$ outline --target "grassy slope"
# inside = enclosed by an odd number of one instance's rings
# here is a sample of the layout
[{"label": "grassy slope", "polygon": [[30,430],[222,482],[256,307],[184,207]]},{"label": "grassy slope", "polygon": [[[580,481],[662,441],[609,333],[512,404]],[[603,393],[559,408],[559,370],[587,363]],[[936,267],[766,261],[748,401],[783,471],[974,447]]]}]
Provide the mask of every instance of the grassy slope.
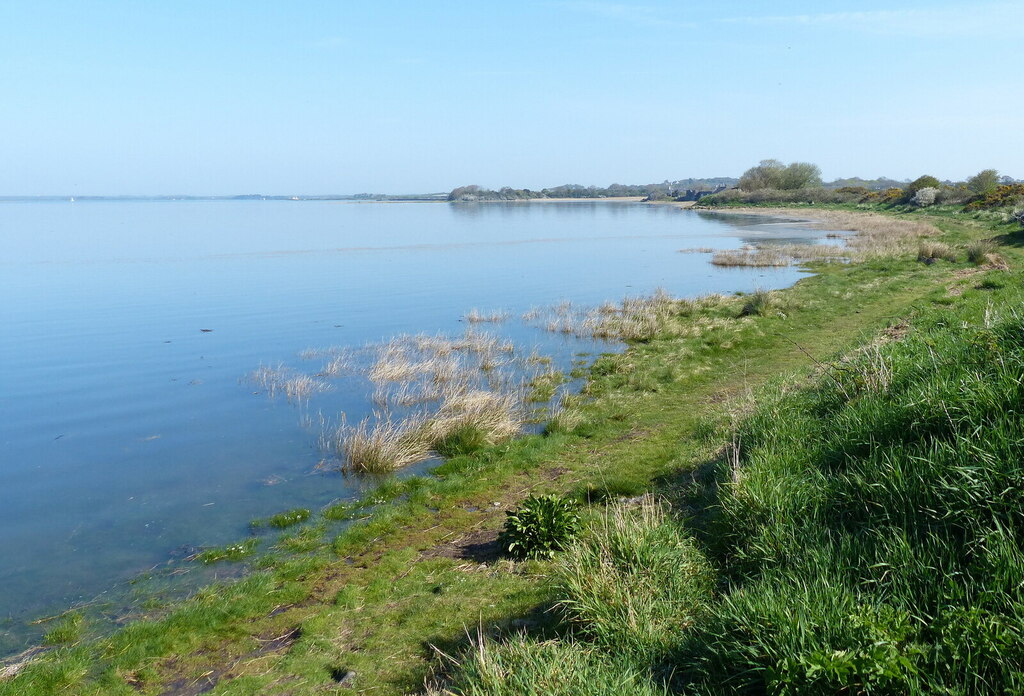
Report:
[{"label": "grassy slope", "polygon": [[[339,536],[314,522],[262,563],[263,569],[236,585],[210,588],[182,606],[162,609],[162,618],[137,622],[111,637],[69,643],[0,688],[0,694],[97,693],[196,693],[214,680],[213,694],[273,693],[312,694],[332,689],[348,670],[356,672],[351,683],[367,693],[405,693],[419,689],[439,650],[452,655],[464,646],[467,627],[504,625],[521,618],[541,632],[559,632],[550,614],[540,613],[550,598],[545,562],[511,563],[476,557],[461,539],[488,541],[503,522],[503,511],[532,491],[570,492],[590,500],[637,492],[710,460],[726,437],[707,422],[727,422],[751,390],[778,376],[814,367],[812,362],[848,348],[933,302],[947,302],[950,283],[970,284],[973,280],[953,278],[967,266],[942,263],[929,266],[905,260],[872,262],[852,267],[827,267],[780,295],[782,315],[738,318],[740,299],[704,308],[679,322],[700,327],[698,335],[671,335],[634,346],[626,355],[602,358],[594,367],[590,400],[581,407],[585,421],[574,433],[528,438],[448,462],[436,478],[384,485],[373,497],[393,500]],[[937,220],[951,242],[992,235],[991,230],[976,223]]]}]

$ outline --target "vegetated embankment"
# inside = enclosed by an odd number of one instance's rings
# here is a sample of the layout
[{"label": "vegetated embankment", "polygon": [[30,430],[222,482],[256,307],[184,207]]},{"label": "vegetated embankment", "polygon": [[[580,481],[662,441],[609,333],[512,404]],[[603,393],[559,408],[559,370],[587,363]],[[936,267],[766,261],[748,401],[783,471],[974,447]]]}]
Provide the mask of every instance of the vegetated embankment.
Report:
[{"label": "vegetated embankment", "polygon": [[[928,243],[945,243],[950,254],[921,257],[918,241],[856,263],[814,265],[818,273],[786,291],[685,300],[662,298],[626,353],[598,358],[583,393],[566,401],[564,418],[544,435],[524,437],[451,458],[431,477],[384,481],[360,503],[331,506],[294,527],[240,582],[211,587],[179,606],[157,606],[110,637],[91,638],[80,617],[57,620],[53,651],[0,684],[0,694],[328,693],[342,686],[373,693],[538,694],[703,693],[1005,693],[1021,688],[1020,547],[1021,375],[1024,371],[1021,274],[1013,270],[1022,236],[1011,227],[929,217]],[[521,561],[503,557],[496,539],[505,515],[531,492],[557,494],[577,505],[585,531],[551,559]],[[1005,263],[971,262],[969,249],[986,238]]]}]

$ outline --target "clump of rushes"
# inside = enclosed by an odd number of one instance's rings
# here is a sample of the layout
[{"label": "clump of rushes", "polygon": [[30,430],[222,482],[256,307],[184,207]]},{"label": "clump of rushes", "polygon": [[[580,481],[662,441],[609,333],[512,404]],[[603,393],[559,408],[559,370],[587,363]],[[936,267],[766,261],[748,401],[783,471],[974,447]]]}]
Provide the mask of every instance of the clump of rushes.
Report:
[{"label": "clump of rushes", "polygon": [[970,244],[966,248],[966,254],[968,262],[975,265],[982,265],[988,263],[991,255],[995,253],[995,244],[989,240],[979,240]]},{"label": "clump of rushes", "polygon": [[741,316],[764,316],[768,314],[775,308],[777,303],[775,296],[771,291],[763,290],[757,290],[747,296],[740,312]]},{"label": "clump of rushes", "polygon": [[566,381],[565,375],[559,371],[549,370],[533,378],[530,383],[530,391],[528,397],[528,401],[536,403],[542,403],[550,401],[554,396],[557,387]]},{"label": "clump of rushes", "polygon": [[926,263],[933,263],[937,260],[942,259],[951,262],[957,262],[957,256],[956,251],[948,245],[940,242],[926,241],[919,244],[917,260]]},{"label": "clump of rushes", "polygon": [[539,641],[518,635],[501,642],[478,637],[465,654],[455,660],[455,669],[450,675],[433,679],[427,686],[427,696],[450,696],[454,694],[469,696],[620,696],[624,694],[635,696],[663,696],[667,693],[663,686],[654,684],[649,667],[639,666],[618,655],[608,653],[582,643],[571,642]]},{"label": "clump of rushes", "polygon": [[210,564],[225,561],[239,561],[253,554],[258,543],[258,539],[249,539],[245,541],[221,547],[217,547],[206,549],[198,554],[193,558],[204,564]]},{"label": "clump of rushes", "polygon": [[569,433],[575,431],[584,421],[583,414],[577,409],[570,409],[560,408],[549,421],[545,428],[545,434]]},{"label": "clump of rushes", "polygon": [[555,566],[554,583],[559,604],[566,616],[586,634],[601,645],[636,654],[656,654],[679,639],[679,634],[704,615],[711,601],[714,576],[711,566],[692,540],[666,513],[666,508],[648,494],[637,502],[612,504],[590,527],[587,534],[561,554]]},{"label": "clump of rushes", "polygon": [[554,495],[535,496],[531,494],[517,510],[508,512],[504,529],[500,536],[499,541],[503,550],[513,557],[526,559],[549,558],[562,549],[576,537],[580,529],[581,520],[577,504],[570,500]]},{"label": "clump of rushes", "polygon": [[776,250],[768,248],[757,248],[755,249],[725,250],[717,252],[712,256],[711,263],[716,266],[727,267],[781,267],[791,265],[792,258]]},{"label": "clump of rushes", "polygon": [[493,311],[485,312],[473,307],[464,317],[466,321],[472,323],[496,323],[504,321],[509,317],[509,313],[504,311]]},{"label": "clump of rushes", "polygon": [[487,433],[479,427],[469,424],[463,424],[447,432],[436,440],[433,445],[434,451],[441,456],[449,458],[474,452],[491,444]]},{"label": "clump of rushes", "polygon": [[479,448],[506,440],[520,431],[524,418],[518,394],[499,391],[473,390],[450,395],[424,429],[431,447],[441,456],[450,456],[467,453]]},{"label": "clump of rushes", "polygon": [[395,421],[389,416],[377,414],[372,426],[369,418],[363,420],[355,427],[344,425],[335,434],[340,454],[343,458],[345,467],[351,471],[371,473],[389,473],[404,466],[420,461],[428,457],[430,453],[429,443],[423,435],[421,419],[413,417],[400,421]]},{"label": "clump of rushes", "polygon": [[70,644],[79,641],[83,633],[85,624],[85,618],[81,612],[74,611],[65,614],[61,616],[57,623],[44,635],[43,642],[48,645],[55,645]]}]

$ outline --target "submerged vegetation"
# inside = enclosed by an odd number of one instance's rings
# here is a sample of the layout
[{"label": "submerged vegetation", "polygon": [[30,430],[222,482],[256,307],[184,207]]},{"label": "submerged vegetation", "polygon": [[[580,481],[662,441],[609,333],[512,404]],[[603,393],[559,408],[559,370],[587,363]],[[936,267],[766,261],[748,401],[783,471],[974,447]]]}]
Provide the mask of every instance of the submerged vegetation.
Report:
[{"label": "submerged vegetation", "polygon": [[[540,356],[526,356],[483,334],[405,337],[352,354],[334,350],[315,353],[379,389],[380,416],[364,424],[368,452],[385,441],[450,456],[431,476],[382,479],[359,501],[342,501],[316,513],[265,556],[248,556],[256,570],[239,581],[211,586],[184,603],[160,607],[107,637],[74,637],[0,683],[0,694],[326,693],[349,687],[369,693],[488,694],[992,694],[1024,691],[1022,508],[1024,330],[1020,227],[1009,218],[948,216],[910,205],[863,218],[848,210],[823,213],[822,226],[861,230],[845,241],[843,263],[812,262],[817,273],[789,290],[680,300],[661,293],[591,309],[565,304],[532,312],[525,319],[551,331],[628,340],[629,350],[594,359],[581,394],[561,398],[545,433],[519,437],[527,383],[506,378],[513,365],[531,379],[558,372]],[[507,553],[510,535],[569,531],[522,560]],[[229,560],[229,548],[203,550],[199,560]],[[371,437],[381,423],[400,429],[393,437]],[[385,470],[395,455],[374,454]],[[327,434],[330,447],[352,440]]]}]

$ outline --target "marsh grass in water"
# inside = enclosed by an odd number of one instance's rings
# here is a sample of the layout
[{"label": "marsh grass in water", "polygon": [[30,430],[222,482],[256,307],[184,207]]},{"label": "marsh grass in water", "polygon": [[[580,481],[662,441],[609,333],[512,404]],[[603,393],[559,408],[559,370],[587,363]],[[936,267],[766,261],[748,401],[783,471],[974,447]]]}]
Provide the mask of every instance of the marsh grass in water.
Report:
[{"label": "marsh grass in water", "polygon": [[247,377],[248,381],[255,384],[267,392],[272,399],[282,393],[290,403],[306,403],[314,394],[330,389],[330,384],[319,377],[298,373],[293,370],[282,365],[275,367],[261,365]]},{"label": "marsh grass in water", "polygon": [[56,619],[54,625],[46,633],[43,638],[43,643],[47,645],[62,645],[76,643],[82,638],[86,623],[84,614],[78,610],[67,613]]},{"label": "marsh grass in water", "polygon": [[[859,262],[888,257],[895,257],[910,253],[920,239],[938,234],[939,230],[932,224],[918,220],[896,219],[891,216],[871,213],[854,213],[838,210],[801,210],[797,214],[810,219],[810,225],[817,228],[845,230],[853,233],[839,236],[843,241],[843,245],[811,244],[762,244],[735,250],[722,250],[714,253],[711,263],[720,266],[779,267],[798,262],[820,262],[824,261]],[[794,211],[787,209],[758,208],[746,212],[771,213],[792,216]],[[744,208],[732,212],[745,212]]]},{"label": "marsh grass in water", "polygon": [[465,321],[472,323],[499,323],[505,321],[510,317],[510,313],[502,310],[486,311],[482,311],[476,308],[472,308],[464,317]]},{"label": "marsh grass in water", "polygon": [[259,542],[257,539],[248,539],[244,541],[220,547],[216,547],[203,550],[195,556],[195,560],[207,565],[224,561],[240,561],[253,555]]},{"label": "marsh grass in water", "polygon": [[332,441],[345,466],[352,471],[374,473],[388,473],[407,465],[421,461],[430,455],[429,441],[424,437],[425,421],[417,418],[393,419],[388,415],[377,414],[373,417],[367,417],[353,427],[342,424],[333,435]]},{"label": "marsh grass in water", "polygon": [[250,527],[256,529],[267,526],[279,529],[284,529],[304,522],[310,518],[311,512],[308,508],[297,508],[276,514],[266,519],[261,519],[250,521]]}]

